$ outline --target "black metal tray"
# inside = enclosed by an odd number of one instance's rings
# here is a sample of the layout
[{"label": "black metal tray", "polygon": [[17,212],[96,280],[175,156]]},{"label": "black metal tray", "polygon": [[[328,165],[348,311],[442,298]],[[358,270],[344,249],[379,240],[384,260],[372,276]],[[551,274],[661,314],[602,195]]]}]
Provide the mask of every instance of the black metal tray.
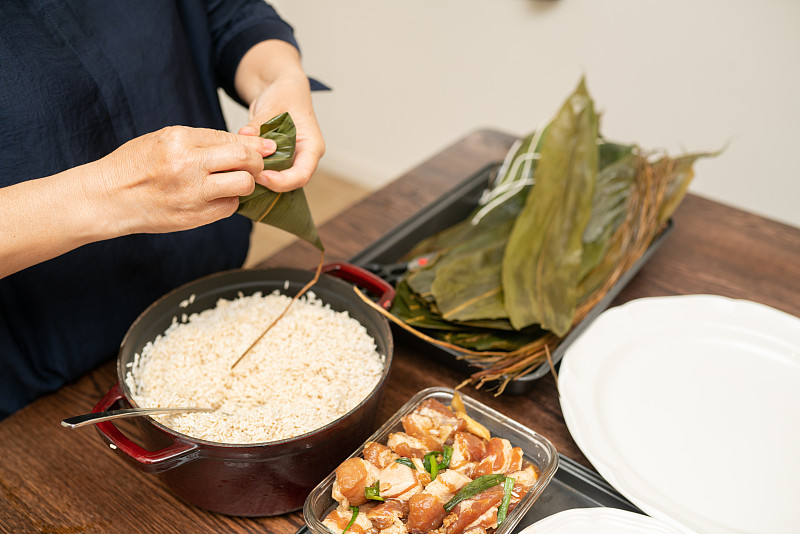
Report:
[{"label": "black metal tray", "polygon": [[[365,248],[350,259],[350,263],[361,266],[372,264],[394,264],[422,240],[463,220],[473,211],[499,165],[495,162],[467,178],[436,200]],[[671,220],[643,255],[620,279],[586,317],[572,329],[551,354],[554,365],[560,361],[568,347],[601,312],[605,310],[659,247],[672,229],[673,224]],[[393,324],[393,334],[407,343],[424,351],[436,360],[467,375],[480,369],[459,358],[459,352],[423,341]],[[532,389],[538,379],[550,372],[549,365],[544,363],[531,372],[508,383],[503,393],[513,395],[524,394]]]},{"label": "black metal tray", "polygon": [[595,507],[610,507],[638,513],[644,513],[624,497],[611,486],[596,472],[586,468],[566,456],[559,454],[559,467],[550,483],[528,513],[524,516],[515,530],[517,532],[530,525],[544,518],[569,509]]},{"label": "black metal tray", "polygon": [[[544,491],[513,531],[516,533],[542,519],[568,509],[595,507],[610,507],[638,513],[644,513],[631,503],[606,482],[599,474],[577,463],[564,455],[559,454],[559,466],[553,478]],[[295,534],[310,534],[309,528],[303,526]]]}]

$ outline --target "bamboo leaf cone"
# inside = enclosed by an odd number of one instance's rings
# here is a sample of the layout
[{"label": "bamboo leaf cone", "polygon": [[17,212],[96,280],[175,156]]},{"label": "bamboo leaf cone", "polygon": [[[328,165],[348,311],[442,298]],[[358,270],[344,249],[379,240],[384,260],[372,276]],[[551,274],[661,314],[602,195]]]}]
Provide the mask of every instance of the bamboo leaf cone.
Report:
[{"label": "bamboo leaf cone", "polygon": [[[302,188],[286,192],[275,192],[257,183],[252,194],[240,198],[240,203],[237,212],[256,222],[267,224],[289,232],[310,243],[321,251],[324,249],[311,214],[305,194]],[[264,158],[264,169],[279,171],[290,168],[294,163],[296,140],[296,129],[293,121],[288,113],[282,113],[262,125],[260,131],[260,137],[274,140],[277,145],[276,152]]]}]

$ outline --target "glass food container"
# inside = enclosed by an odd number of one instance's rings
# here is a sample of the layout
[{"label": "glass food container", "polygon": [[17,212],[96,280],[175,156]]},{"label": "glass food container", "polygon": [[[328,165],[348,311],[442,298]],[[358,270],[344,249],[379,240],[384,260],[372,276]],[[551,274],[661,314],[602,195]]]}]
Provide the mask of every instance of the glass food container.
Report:
[{"label": "glass food container", "polygon": [[[539,477],[534,485],[506,518],[493,534],[510,534],[541,494],[556,472],[558,465],[558,455],[556,449],[547,439],[530,429],[477,401],[461,394],[468,415],[488,429],[492,436],[508,439],[512,446],[519,447],[523,450],[525,460],[533,464],[539,472]],[[390,433],[403,431],[401,419],[426,400],[434,399],[449,407],[455,391],[449,388],[435,387],[420,391],[402,407],[379,429],[351,454],[348,458],[360,455],[366,443],[372,441],[385,444]],[[333,534],[323,523],[324,518],[339,504],[330,496],[336,473],[331,472],[309,495],[305,502],[303,510],[305,521],[312,534]]]}]

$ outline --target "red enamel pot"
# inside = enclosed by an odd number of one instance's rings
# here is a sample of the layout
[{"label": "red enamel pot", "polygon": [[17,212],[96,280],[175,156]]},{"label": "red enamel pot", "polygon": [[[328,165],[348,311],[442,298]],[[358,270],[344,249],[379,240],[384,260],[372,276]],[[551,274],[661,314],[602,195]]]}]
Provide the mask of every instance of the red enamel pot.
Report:
[{"label": "red enamel pot", "polygon": [[[379,382],[366,399],[342,417],[318,429],[294,438],[271,442],[236,445],[210,442],[180,434],[149,417],[136,418],[141,434],[137,443],[109,421],[95,425],[102,439],[123,458],[142,471],[157,475],[174,494],[188,503],[212,511],[233,516],[264,516],[277,515],[300,509],[310,491],[374,430],[375,417],[391,366],[393,351],[393,338],[387,321],[380,313],[361,300],[354,290],[354,283],[378,297],[378,304],[387,308],[394,297],[394,291],[388,283],[360,268],[347,264],[329,264],[312,291],[335,311],[346,311],[367,329],[384,361],[384,369]],[[136,407],[125,379],[130,364],[146,343],[165,331],[176,315],[190,314],[214,307],[219,298],[234,299],[240,294],[249,295],[259,291],[267,295],[275,289],[293,297],[313,276],[312,272],[296,269],[275,269],[226,271],[191,282],[169,293],[154,303],[137,318],[123,339],[117,362],[118,382],[94,408],[93,412],[128,406]],[[179,307],[193,295],[194,299],[188,307]],[[293,392],[286,391],[288,402]]]}]

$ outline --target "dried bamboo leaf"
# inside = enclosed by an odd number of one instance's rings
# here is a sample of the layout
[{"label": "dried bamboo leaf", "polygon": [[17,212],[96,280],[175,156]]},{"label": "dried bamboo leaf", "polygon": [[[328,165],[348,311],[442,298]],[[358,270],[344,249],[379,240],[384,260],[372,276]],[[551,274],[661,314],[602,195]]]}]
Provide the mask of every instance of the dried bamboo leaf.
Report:
[{"label": "dried bamboo leaf", "polygon": [[441,253],[436,260],[424,269],[428,272],[416,274],[413,278],[412,286],[417,293],[425,299],[430,294],[445,319],[461,321],[476,319],[494,319],[507,317],[503,303],[500,273],[500,259],[513,219],[503,221],[485,221],[475,227],[470,237],[451,249]]},{"label": "dried bamboo leaf", "polygon": [[453,323],[443,320],[437,310],[432,310],[430,304],[421,298],[413,291],[405,280],[401,280],[397,285],[395,298],[392,303],[391,311],[394,315],[415,328],[420,328],[440,330],[456,330],[462,328]]},{"label": "dried bamboo leaf", "polygon": [[517,219],[510,235],[503,260],[502,277],[506,306],[511,323],[519,329],[536,323],[562,337],[570,329],[578,299],[577,287],[582,255],[582,237],[590,217],[598,159],[597,139],[598,135],[598,120],[593,103],[582,80],[575,92],[570,96],[549,126],[543,140],[540,159],[537,168],[536,184]]},{"label": "dried bamboo leaf", "polygon": [[[302,188],[287,192],[275,192],[257,183],[252,194],[240,198],[240,203],[237,212],[255,221],[273,226],[289,232],[317,247],[320,251],[324,250],[311,214],[305,194]],[[271,119],[261,126],[260,137],[274,140],[277,145],[276,152],[264,158],[264,169],[280,171],[290,168],[294,162],[296,139],[296,130],[293,121],[288,113],[283,113]]]},{"label": "dried bamboo leaf", "polygon": [[[502,224],[482,224],[477,226],[458,224],[458,232],[448,232],[447,238],[457,237],[458,241],[454,241],[445,248],[439,250],[432,260],[423,268],[410,272],[406,278],[412,290],[422,298],[429,301],[438,302],[434,288],[434,284],[440,270],[446,268],[453,263],[468,261],[471,255],[481,255],[486,248],[505,242],[513,218]],[[474,283],[475,276],[469,275],[460,279],[449,280],[445,289],[445,298],[468,288]],[[446,315],[448,310],[440,307],[441,311]],[[469,228],[469,232],[460,232],[464,228]],[[499,269],[496,278],[499,286]],[[458,306],[456,302],[453,306]]]},{"label": "dried bamboo leaf", "polygon": [[406,280],[402,280],[396,287],[396,296],[391,309],[392,314],[416,328],[453,331],[471,331],[475,329],[514,330],[510,323],[506,320],[490,320],[458,321],[444,320],[441,313],[437,308],[435,302],[424,299],[411,290]]},{"label": "dried bamboo leaf", "polygon": [[438,268],[431,289],[444,319],[454,321],[506,318],[507,314],[505,308],[501,283],[500,268],[505,247],[505,239],[490,243],[486,246],[457,257]]}]

